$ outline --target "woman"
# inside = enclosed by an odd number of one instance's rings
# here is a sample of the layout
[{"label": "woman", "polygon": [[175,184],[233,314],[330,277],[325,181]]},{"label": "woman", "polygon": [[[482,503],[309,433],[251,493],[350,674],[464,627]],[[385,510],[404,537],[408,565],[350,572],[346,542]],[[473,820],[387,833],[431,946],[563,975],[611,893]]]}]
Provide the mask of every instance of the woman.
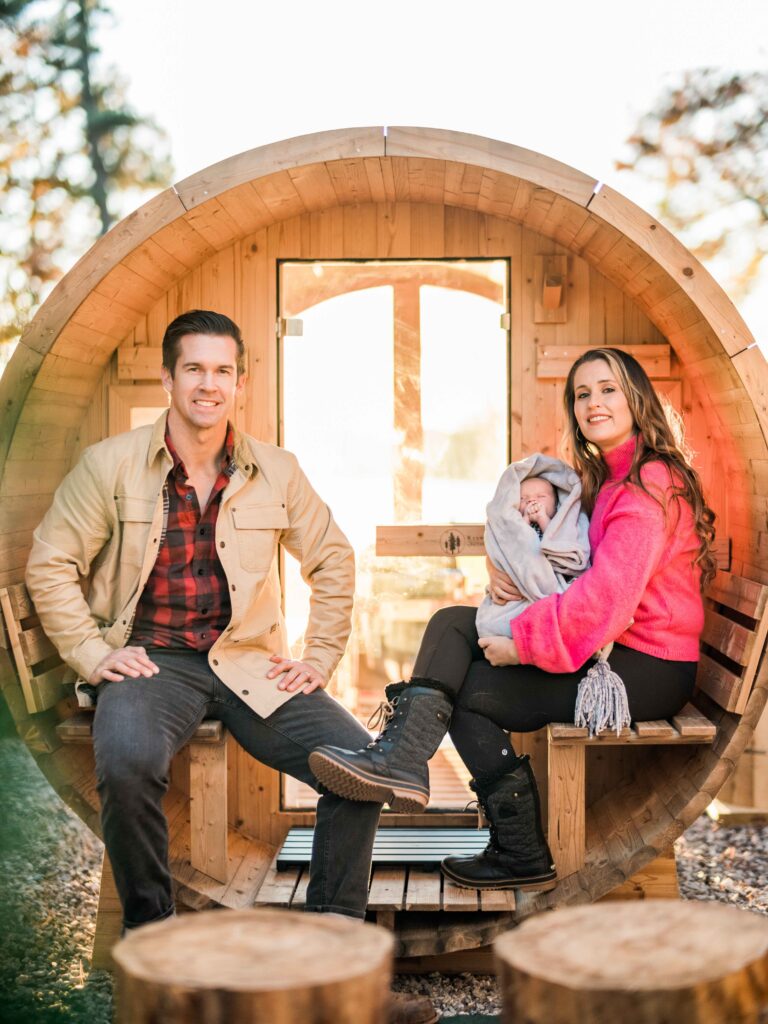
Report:
[{"label": "woman", "polygon": [[[624,680],[632,720],[665,719],[678,712],[692,696],[703,615],[701,592],[715,573],[711,549],[714,515],[704,502],[700,481],[675,437],[647,374],[633,357],[611,347],[586,352],[570,370],[564,394],[575,467],[581,477],[583,506],[590,515],[591,567],[564,592],[539,600],[511,622],[511,637],[478,638],[473,607],[441,609],[428,623],[410,682],[387,686],[384,730],[366,749],[355,753],[325,746],[312,754],[309,762],[318,779],[335,793],[355,799],[385,801],[398,811],[420,810],[429,798],[427,760],[434,754],[449,724],[455,746],[473,776],[471,784],[490,823],[490,841],[484,852],[471,857],[447,857],[441,869],[454,882],[468,887],[550,889],[557,883],[554,865],[542,831],[536,785],[527,756],[515,757],[506,732],[537,730],[550,722],[573,720],[577,688],[597,648],[614,639],[611,667]],[[519,597],[510,579],[489,565],[491,596],[498,603]]]}]

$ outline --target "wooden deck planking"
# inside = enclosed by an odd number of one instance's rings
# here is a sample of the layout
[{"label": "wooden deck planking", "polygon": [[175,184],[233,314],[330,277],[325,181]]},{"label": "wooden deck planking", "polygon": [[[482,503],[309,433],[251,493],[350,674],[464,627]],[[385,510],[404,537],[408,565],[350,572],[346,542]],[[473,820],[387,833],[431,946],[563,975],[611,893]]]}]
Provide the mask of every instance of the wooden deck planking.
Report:
[{"label": "wooden deck planking", "polygon": [[296,867],[281,872],[277,872],[274,859],[266,872],[262,883],[256,895],[255,902],[261,904],[289,907],[299,880],[301,869]]},{"label": "wooden deck planking", "polygon": [[369,891],[368,910],[401,910],[404,904],[407,868],[389,868],[375,867],[373,873]]},{"label": "wooden deck planking", "polygon": [[437,911],[442,909],[441,898],[441,876],[439,870],[425,871],[410,867],[408,874],[407,887],[405,901],[405,910]]},{"label": "wooden deck planking", "polygon": [[468,912],[480,910],[480,897],[477,889],[471,889],[458,886],[443,876],[442,881],[442,911],[461,911]]}]

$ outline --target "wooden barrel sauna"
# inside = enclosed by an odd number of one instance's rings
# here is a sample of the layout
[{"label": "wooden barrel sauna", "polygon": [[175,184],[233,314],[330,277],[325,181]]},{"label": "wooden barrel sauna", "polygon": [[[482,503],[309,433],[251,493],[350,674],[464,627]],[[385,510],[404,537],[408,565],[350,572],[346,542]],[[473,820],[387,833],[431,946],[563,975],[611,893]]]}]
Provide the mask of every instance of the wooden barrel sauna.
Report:
[{"label": "wooden barrel sauna", "polygon": [[[96,244],[63,279],[29,325],[0,383],[0,586],[21,581],[32,531],[50,503],[53,491],[85,446],[129,426],[131,409],[158,405],[159,348],[165,324],[185,308],[215,308],[234,317],[247,340],[250,377],[236,413],[239,426],[266,441],[280,441],[278,268],[285,260],[467,260],[492,257],[509,260],[510,312],[505,324],[509,351],[510,454],[515,460],[535,450],[556,452],[562,425],[560,403],[566,370],[583,346],[628,345],[650,368],[655,381],[684,415],[709,498],[718,516],[718,538],[733,573],[768,584],[768,376],[764,359],[736,309],[706,271],[666,229],[611,188],[549,157],[485,138],[434,129],[373,127],[331,131],[268,145],[227,159],[176,184],[133,213]],[[640,870],[676,839],[723,787],[751,739],[768,695],[763,672],[741,714],[717,708],[703,693],[695,700],[718,724],[713,745],[605,747],[588,751],[585,864],[537,903],[546,906],[594,901]],[[267,868],[267,857],[292,825],[311,825],[311,813],[281,810],[279,779],[232,744],[229,751],[228,795],[231,877],[223,884],[191,869],[188,857],[188,765],[174,770],[170,804],[173,869],[181,898],[194,907],[250,905]],[[54,787],[95,831],[99,828],[89,745],[61,745],[54,725],[72,712],[72,702],[49,694],[34,714],[25,702],[7,650],[0,647],[4,693],[21,735]],[[407,914],[400,914],[401,953],[446,950],[479,944],[510,922],[509,914],[440,915],[409,945]],[[547,772],[545,735],[517,737],[521,749],[531,752],[540,780]],[[415,816],[404,824],[470,824],[469,814]]]}]

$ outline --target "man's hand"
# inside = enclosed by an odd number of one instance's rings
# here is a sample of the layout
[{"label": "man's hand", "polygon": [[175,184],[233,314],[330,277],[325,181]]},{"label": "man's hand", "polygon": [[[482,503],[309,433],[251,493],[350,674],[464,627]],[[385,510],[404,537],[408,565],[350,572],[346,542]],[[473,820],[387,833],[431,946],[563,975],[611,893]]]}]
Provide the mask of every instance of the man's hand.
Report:
[{"label": "man's hand", "polygon": [[267,673],[267,678],[274,678],[283,673],[287,673],[278,685],[278,689],[293,692],[302,690],[304,694],[308,694],[319,688],[325,688],[327,682],[315,668],[303,662],[285,659],[278,655],[273,655],[270,659],[276,666]]},{"label": "man's hand", "polygon": [[494,666],[504,666],[519,665],[520,661],[515,642],[510,638],[499,636],[480,638],[478,642],[480,647],[484,650],[485,658]]},{"label": "man's hand", "polygon": [[103,681],[123,681],[126,676],[133,678],[144,677],[151,677],[160,671],[158,666],[149,659],[144,648],[129,646],[111,651],[96,667],[86,681],[91,684],[97,685]]},{"label": "man's hand", "polygon": [[498,604],[503,604],[509,601],[521,600],[523,596],[508,575],[495,567],[490,558],[486,556],[486,564],[489,577],[489,594],[493,603]]}]

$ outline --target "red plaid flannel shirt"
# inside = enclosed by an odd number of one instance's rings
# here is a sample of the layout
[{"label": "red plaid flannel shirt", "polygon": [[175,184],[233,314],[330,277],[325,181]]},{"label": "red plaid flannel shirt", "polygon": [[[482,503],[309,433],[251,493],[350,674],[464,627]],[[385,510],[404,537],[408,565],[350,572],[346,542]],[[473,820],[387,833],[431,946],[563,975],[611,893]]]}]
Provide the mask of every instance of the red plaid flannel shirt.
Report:
[{"label": "red plaid flannel shirt", "polygon": [[207,652],[224,630],[231,616],[228,584],[215,548],[215,531],[222,493],[235,469],[233,454],[234,434],[230,424],[227,432],[221,468],[205,509],[202,513],[194,487],[189,485],[185,468],[166,431],[165,441],[174,462],[164,484],[164,500],[167,504],[166,532],[154,566],[137,606],[130,643],[147,647],[184,648]]}]

